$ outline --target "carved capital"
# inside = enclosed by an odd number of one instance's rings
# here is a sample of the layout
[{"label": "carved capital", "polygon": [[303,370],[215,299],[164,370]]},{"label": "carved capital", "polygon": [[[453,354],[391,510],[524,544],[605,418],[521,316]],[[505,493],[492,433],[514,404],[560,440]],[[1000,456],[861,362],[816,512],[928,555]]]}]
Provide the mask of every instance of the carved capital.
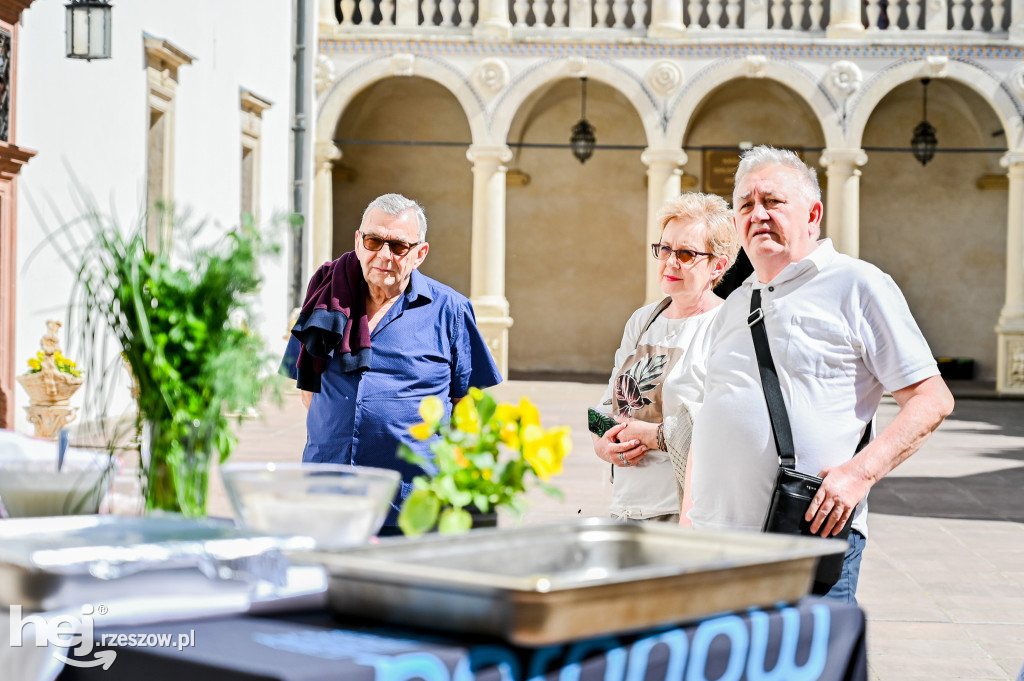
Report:
[{"label": "carved capital", "polygon": [[846,165],[851,172],[857,167],[866,164],[868,159],[866,153],[861,149],[827,148],[822,151],[819,161],[820,165],[825,168],[831,170],[833,167]]},{"label": "carved capital", "polygon": [[674,169],[686,164],[688,157],[686,153],[682,149],[676,148],[653,148],[649,147],[642,152],[641,157],[641,161],[650,168],[660,165],[669,166]]},{"label": "carved capital", "polygon": [[1015,173],[1024,173],[1024,149],[1015,149],[1009,151],[1000,158],[1000,165],[1009,170],[1011,174]]},{"label": "carved capital", "polygon": [[466,153],[467,158],[473,165],[492,163],[496,165],[500,165],[511,161],[513,157],[513,152],[507,145],[501,145],[473,144],[468,149]]},{"label": "carved capital", "polygon": [[332,142],[317,142],[315,146],[315,164],[318,170],[323,169],[329,170],[334,163],[342,158],[342,151]]}]

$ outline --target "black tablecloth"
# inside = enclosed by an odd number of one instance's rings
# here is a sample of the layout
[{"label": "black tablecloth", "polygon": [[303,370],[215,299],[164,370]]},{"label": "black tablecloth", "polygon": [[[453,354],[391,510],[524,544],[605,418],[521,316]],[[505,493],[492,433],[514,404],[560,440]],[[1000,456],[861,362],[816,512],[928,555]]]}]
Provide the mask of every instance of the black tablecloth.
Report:
[{"label": "black tablecloth", "polygon": [[[122,634],[121,645],[97,646],[117,651],[110,669],[66,667],[60,681],[250,681],[271,679],[281,681],[542,681],[812,681],[855,681],[867,678],[864,613],[858,608],[810,597],[793,606],[723,615],[678,627],[662,628],[632,635],[603,637],[543,648],[515,647],[493,638],[448,635],[337,618],[325,611],[266,617],[249,616],[95,630],[96,641]],[[138,645],[157,641],[160,634],[169,635],[171,645]]]}]

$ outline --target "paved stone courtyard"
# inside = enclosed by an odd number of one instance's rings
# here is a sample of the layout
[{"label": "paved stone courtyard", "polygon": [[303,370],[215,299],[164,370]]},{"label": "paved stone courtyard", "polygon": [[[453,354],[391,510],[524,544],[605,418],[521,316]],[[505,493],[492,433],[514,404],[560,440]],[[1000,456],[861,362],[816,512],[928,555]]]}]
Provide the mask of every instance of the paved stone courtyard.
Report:
[{"label": "paved stone courtyard", "polygon": [[[858,597],[868,617],[869,673],[877,681],[1014,680],[1024,664],[1024,401],[978,399],[985,394],[952,385],[958,398],[955,411],[923,449],[876,486],[871,495],[870,536],[864,559]],[[535,496],[523,523],[535,524],[583,516],[604,516],[611,493],[604,464],[593,455],[584,410],[599,399],[603,386],[595,383],[510,380],[491,391],[499,400],[516,401],[525,394],[539,405],[544,425],[572,425],[575,448],[557,482],[566,497],[560,502],[543,495]],[[245,422],[235,460],[299,460],[305,438],[304,411],[296,394],[288,394],[281,409],[266,406],[260,419]],[[210,514],[231,515],[218,478],[212,481]],[[896,413],[896,403],[886,399],[878,416],[883,427]]]}]

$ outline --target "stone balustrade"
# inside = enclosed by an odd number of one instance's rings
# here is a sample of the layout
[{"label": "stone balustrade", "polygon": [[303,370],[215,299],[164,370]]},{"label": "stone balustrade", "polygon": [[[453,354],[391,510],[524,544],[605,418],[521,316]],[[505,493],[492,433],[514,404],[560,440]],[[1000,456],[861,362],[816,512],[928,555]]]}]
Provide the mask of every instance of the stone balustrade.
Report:
[{"label": "stone balustrade", "polygon": [[923,37],[941,33],[948,38],[1024,41],[1024,0],[507,0],[320,0],[321,32],[406,32],[411,29],[473,34],[490,37],[570,39],[583,37],[576,31],[587,30],[587,40],[709,36],[750,40],[752,31],[784,35],[788,40],[799,36],[870,40]]}]

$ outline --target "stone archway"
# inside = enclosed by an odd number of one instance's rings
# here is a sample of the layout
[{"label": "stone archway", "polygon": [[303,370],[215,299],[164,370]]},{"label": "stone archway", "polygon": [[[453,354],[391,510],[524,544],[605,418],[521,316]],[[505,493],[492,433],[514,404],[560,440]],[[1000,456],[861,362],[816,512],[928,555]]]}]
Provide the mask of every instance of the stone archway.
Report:
[{"label": "stone archway", "polygon": [[466,157],[470,142],[470,129],[460,103],[445,87],[434,81],[416,77],[396,77],[378,81],[367,87],[352,99],[338,121],[334,137],[342,154],[333,171],[333,258],[352,248],[354,235],[366,204],[383,193],[398,192],[418,201],[425,207],[431,250],[420,271],[470,296],[470,261],[473,188],[471,166]]},{"label": "stone archway", "polygon": [[542,148],[535,145],[568,143],[572,127],[581,117],[581,86],[578,78],[568,77],[547,83],[524,101],[508,128],[515,137],[507,140],[515,155],[508,165],[511,177],[507,193],[507,294],[514,324],[509,331],[509,360],[512,371],[603,374],[609,370],[625,323],[631,313],[644,302],[645,291],[647,202],[646,171],[640,155],[646,143],[645,129],[634,106],[623,93],[597,80],[588,80],[586,118],[595,126],[598,145],[621,145],[626,149],[599,149],[582,165],[567,148]]},{"label": "stone archway", "polygon": [[862,145],[867,151],[868,162],[862,167],[860,243],[861,257],[889,273],[901,288],[935,355],[976,359],[976,378],[991,380],[996,377],[997,359],[996,325],[1004,302],[1007,238],[1007,172],[999,164],[1007,139],[1000,118],[989,102],[970,87],[949,79],[932,79],[928,87],[928,120],[936,127],[940,148],[993,148],[993,153],[939,153],[924,167],[907,151],[882,152],[882,148],[907,149],[914,129],[922,117],[922,84],[915,78],[891,89],[875,106],[863,129]]}]

